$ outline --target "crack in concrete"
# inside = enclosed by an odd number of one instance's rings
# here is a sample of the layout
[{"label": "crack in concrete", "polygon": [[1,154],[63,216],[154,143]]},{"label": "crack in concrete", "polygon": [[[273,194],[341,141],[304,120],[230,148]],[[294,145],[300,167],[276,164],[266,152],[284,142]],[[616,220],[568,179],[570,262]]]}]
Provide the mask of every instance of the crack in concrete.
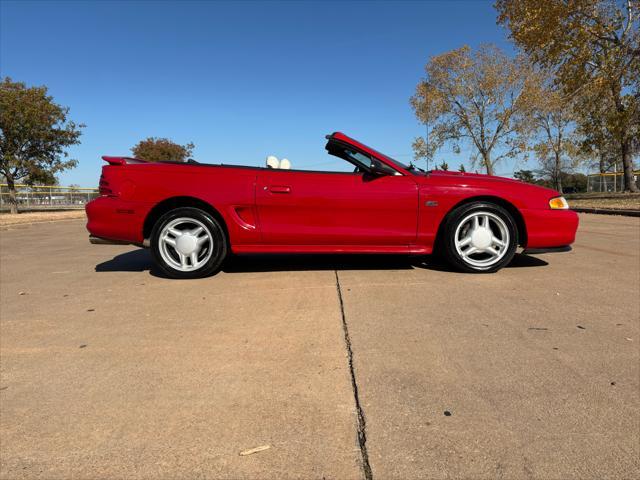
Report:
[{"label": "crack in concrete", "polygon": [[336,284],[341,313],[343,333],[347,352],[349,369],[351,378],[352,388],[355,404],[357,416],[357,434],[362,463],[362,467],[365,480],[373,480],[372,470],[370,465],[366,442],[366,422],[364,412],[361,405],[358,392],[358,387],[356,379],[353,361],[353,351],[344,309],[344,305],[339,278],[337,270],[335,270]]}]

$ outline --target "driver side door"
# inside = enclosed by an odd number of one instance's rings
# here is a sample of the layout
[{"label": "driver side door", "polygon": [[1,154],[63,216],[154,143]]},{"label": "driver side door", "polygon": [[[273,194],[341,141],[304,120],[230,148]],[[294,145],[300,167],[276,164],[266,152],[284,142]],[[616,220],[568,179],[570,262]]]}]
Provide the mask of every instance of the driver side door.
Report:
[{"label": "driver side door", "polygon": [[319,172],[296,170],[265,169],[259,173],[256,185],[256,202],[263,243],[273,245],[295,245],[308,246],[319,245],[403,246],[412,244],[416,241],[418,202],[418,186],[410,175],[374,175],[357,171],[349,173],[343,172]]}]

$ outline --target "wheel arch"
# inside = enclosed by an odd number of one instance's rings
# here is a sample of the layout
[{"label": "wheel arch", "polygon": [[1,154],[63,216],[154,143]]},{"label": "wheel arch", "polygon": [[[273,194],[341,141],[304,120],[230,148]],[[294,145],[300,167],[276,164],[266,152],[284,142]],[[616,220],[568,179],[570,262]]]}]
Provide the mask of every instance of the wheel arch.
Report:
[{"label": "wheel arch", "polygon": [[501,206],[511,214],[515,222],[518,233],[518,244],[525,248],[527,244],[527,232],[524,218],[518,208],[512,203],[500,197],[488,195],[476,196],[466,198],[453,205],[445,215],[440,223],[436,236],[434,247],[438,249],[442,240],[442,233],[445,225],[449,217],[454,210],[461,206],[472,203],[481,202],[492,203]]},{"label": "wheel arch", "polygon": [[150,210],[145,219],[143,225],[143,238],[145,242],[151,237],[151,233],[155,224],[159,218],[166,213],[174,209],[184,207],[191,207],[200,209],[210,214],[219,222],[222,227],[229,245],[230,245],[230,239],[227,225],[223,217],[217,209],[207,202],[198,198],[189,196],[178,196],[165,199],[158,203]]}]

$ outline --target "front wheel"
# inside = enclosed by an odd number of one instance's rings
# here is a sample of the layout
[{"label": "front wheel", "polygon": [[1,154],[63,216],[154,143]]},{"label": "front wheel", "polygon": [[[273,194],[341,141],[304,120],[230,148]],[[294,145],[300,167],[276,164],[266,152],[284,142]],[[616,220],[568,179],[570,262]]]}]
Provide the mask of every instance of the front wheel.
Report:
[{"label": "front wheel", "polygon": [[483,202],[476,202],[459,207],[449,214],[444,227],[443,247],[446,259],[451,265],[460,270],[467,272],[487,273],[497,271],[512,261],[518,244],[518,232],[514,221],[510,213],[500,206],[495,204]]},{"label": "front wheel", "polygon": [[226,235],[219,222],[205,211],[196,208],[184,207],[172,210],[161,217],[154,226],[151,237],[151,250],[153,258],[163,273],[172,278],[198,278],[210,275],[217,271],[226,257],[228,250]]}]

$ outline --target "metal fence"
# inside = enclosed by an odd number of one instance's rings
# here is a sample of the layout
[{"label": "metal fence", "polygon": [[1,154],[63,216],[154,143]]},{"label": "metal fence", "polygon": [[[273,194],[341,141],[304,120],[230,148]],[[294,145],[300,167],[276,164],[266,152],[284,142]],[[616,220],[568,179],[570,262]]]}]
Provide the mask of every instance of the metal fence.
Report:
[{"label": "metal fence", "polygon": [[[624,189],[624,180],[622,172],[611,173],[603,173],[589,174],[587,177],[587,192],[622,192]],[[634,179],[639,188],[640,186],[640,171],[633,171]]]},{"label": "metal fence", "polygon": [[[16,198],[19,211],[20,210],[75,209],[82,209],[86,203],[99,196],[97,188],[64,187],[60,186],[38,186],[16,185]],[[9,210],[9,190],[7,184],[0,184],[0,210],[5,211]]]}]

